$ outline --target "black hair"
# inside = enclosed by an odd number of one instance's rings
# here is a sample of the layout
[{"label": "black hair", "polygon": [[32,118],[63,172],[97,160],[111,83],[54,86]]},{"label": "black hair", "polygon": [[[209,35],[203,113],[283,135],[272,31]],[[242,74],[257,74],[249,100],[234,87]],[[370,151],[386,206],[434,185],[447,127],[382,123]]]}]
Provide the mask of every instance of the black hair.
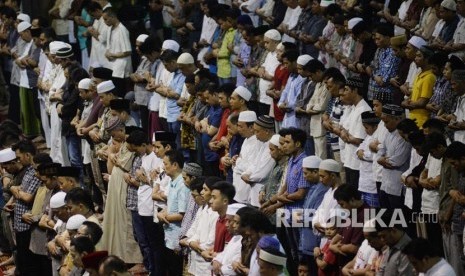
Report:
[{"label": "black hair", "polygon": [[202,177],[197,177],[193,178],[189,186],[189,189],[192,191],[196,190],[199,194],[201,192],[203,188],[203,184],[205,183],[205,177],[201,176]]},{"label": "black hair", "polygon": [[298,50],[298,48],[296,44],[291,42],[282,42],[282,44],[284,47],[285,51],[296,50]]},{"label": "black hair", "polygon": [[323,78],[332,78],[334,83],[340,85],[341,87],[345,86],[346,83],[346,79],[339,69],[335,67],[331,67],[325,70],[324,74]]},{"label": "black hair", "polygon": [[324,72],[325,71],[325,67],[323,63],[316,59],[312,59],[305,65],[303,67],[304,70],[309,72],[312,73],[317,73],[315,72],[320,71]]},{"label": "black hair", "polygon": [[342,13],[342,11],[341,7],[337,4],[331,4],[327,6],[325,10],[325,15],[330,16],[335,16]]},{"label": "black hair", "polygon": [[232,83],[226,83],[222,85],[218,88],[219,93],[223,93],[224,94],[229,98],[231,96],[234,91],[236,87],[236,85]]},{"label": "black hair", "polygon": [[186,76],[185,79],[185,83],[188,84],[195,84],[195,76],[194,74],[190,74]]},{"label": "black hair", "polygon": [[368,23],[364,22],[366,21],[362,21],[358,23],[352,28],[352,33],[354,36],[358,36],[364,32],[368,31]]},{"label": "black hair", "polygon": [[98,10],[102,10],[102,6],[100,4],[95,1],[90,1],[86,7],[86,9],[89,13],[94,12]]},{"label": "black hair", "polygon": [[361,193],[360,193],[355,185],[351,185],[345,184],[346,185],[341,185],[334,193],[334,197],[337,201],[341,200],[347,202],[353,199],[358,200],[362,199],[361,198]]},{"label": "black hair", "polygon": [[441,255],[438,251],[438,249],[430,243],[427,239],[421,238],[416,238],[406,245],[402,251],[402,253],[408,256],[411,256],[418,260],[422,260],[429,257],[440,257]]},{"label": "black hair", "polygon": [[22,140],[12,146],[12,150],[15,151],[17,150],[22,153],[29,153],[34,156],[35,155],[37,150],[36,149],[35,145],[29,140]]},{"label": "black hair", "polygon": [[150,54],[153,52],[161,52],[162,43],[161,43],[160,39],[156,36],[150,35],[139,47],[140,52],[143,54]]},{"label": "black hair", "polygon": [[36,164],[42,164],[53,163],[53,161],[49,154],[45,153],[37,153],[33,158],[33,162]]},{"label": "black hair", "polygon": [[92,241],[89,237],[85,236],[81,236],[73,238],[72,237],[70,245],[75,247],[75,249],[78,253],[82,254],[84,252],[91,253],[95,251],[95,249],[94,245]]},{"label": "black hair", "polygon": [[144,143],[148,143],[147,135],[144,131],[140,130],[136,130],[132,132],[131,132],[126,140],[127,143],[136,146],[140,146],[144,144]]},{"label": "black hair", "polygon": [[451,55],[449,58],[448,62],[450,63],[451,71],[460,70],[465,70],[465,63],[458,57],[454,55]]},{"label": "black hair", "polygon": [[448,146],[444,155],[444,157],[449,158],[447,159],[459,160],[464,157],[465,157],[465,144],[455,141]]},{"label": "black hair", "polygon": [[161,56],[160,55],[160,60],[163,62],[169,62],[176,61],[179,56],[179,53],[172,50],[164,50]]},{"label": "black hair", "polygon": [[404,119],[400,121],[397,126],[396,129],[401,131],[406,134],[408,134],[419,130],[419,129],[415,121],[411,119]]},{"label": "black hair", "polygon": [[107,257],[102,261],[101,266],[103,271],[102,275],[106,275],[104,276],[110,275],[114,272],[122,273],[127,272],[126,265],[124,261],[117,256],[113,255],[111,255]]},{"label": "black hair", "polygon": [[236,113],[232,113],[229,117],[230,118],[228,118],[230,122],[234,125],[237,125],[239,116],[240,115]]},{"label": "black hair", "polygon": [[214,184],[220,181],[221,181],[223,180],[219,177],[213,176],[208,176],[207,178],[206,176],[205,182],[204,182],[207,187],[211,190],[213,189]]},{"label": "black hair", "polygon": [[400,213],[394,213],[392,209],[380,209],[381,215],[377,216],[378,219],[375,220],[375,226],[376,230],[378,233],[381,231],[389,229],[394,229],[394,228],[399,230],[404,231],[404,229],[402,223],[399,219],[400,214],[405,217],[402,210],[400,209],[395,209]]},{"label": "black hair", "polygon": [[213,190],[219,190],[222,195],[228,199],[228,203],[230,204],[232,203],[236,192],[234,186],[230,183],[226,181],[218,181],[210,188]]},{"label": "black hair", "polygon": [[431,131],[440,133],[444,133],[445,131],[445,124],[441,121],[435,118],[430,118],[432,119],[429,119],[422,125],[423,129],[427,128]]},{"label": "black hair", "polygon": [[301,148],[305,148],[305,146],[307,139],[307,135],[305,131],[301,129],[293,127],[289,127],[291,128],[284,128],[279,131],[279,135],[283,137],[290,135],[294,143],[299,142],[300,142],[301,146]]},{"label": "black hair", "polygon": [[299,56],[299,52],[297,50],[293,49],[289,50],[287,50],[283,53],[282,57],[284,59],[285,57],[288,61],[292,62],[296,62]]},{"label": "black hair", "polygon": [[77,85],[82,79],[89,78],[89,75],[87,71],[81,67],[76,67],[78,68],[74,68],[70,73],[70,86],[74,86],[75,84]]},{"label": "black hair", "polygon": [[111,7],[106,8],[104,11],[103,9],[103,13],[105,13],[109,16],[115,18],[117,18],[117,14],[115,10]]},{"label": "black hair", "polygon": [[87,235],[89,235],[92,242],[95,245],[99,242],[103,234],[102,228],[96,223],[91,221],[84,221],[82,225],[86,226]]},{"label": "black hair", "polygon": [[5,119],[0,125],[0,128],[1,132],[7,131],[11,131],[17,135],[22,135],[23,132],[22,131],[18,124],[13,121],[9,119]]},{"label": "black hair", "polygon": [[183,153],[177,150],[169,150],[169,151],[165,153],[165,155],[169,160],[171,164],[176,163],[177,163],[180,169],[183,169],[184,163],[184,158]]},{"label": "black hair", "polygon": [[422,147],[424,144],[425,140],[425,136],[423,132],[424,131],[418,130],[408,134],[408,140],[410,144],[414,147]]},{"label": "black hair", "polygon": [[438,69],[442,69],[445,65],[448,60],[448,56],[446,53],[442,52],[436,52],[428,58],[428,63],[437,67]]},{"label": "black hair", "polygon": [[20,140],[20,138],[18,134],[11,130],[7,130],[0,132],[0,145],[2,148],[6,148],[10,147],[14,144],[19,142]]},{"label": "black hair", "polygon": [[3,11],[2,11],[4,16],[9,19],[16,19],[17,15],[15,10],[9,7],[4,7]]},{"label": "black hair", "polygon": [[65,202],[71,202],[74,204],[82,204],[91,211],[95,210],[94,209],[94,205],[92,199],[92,198],[89,192],[79,187],[75,187],[68,192],[65,197]]},{"label": "black hair", "polygon": [[447,148],[447,142],[443,134],[439,133],[432,133],[428,135],[427,135],[425,140],[423,146],[426,152],[428,152],[434,149],[436,149],[440,146],[445,146],[443,147]]},{"label": "black hair", "polygon": [[254,209],[243,213],[240,217],[241,218],[240,223],[240,227],[248,227],[253,230],[257,232],[262,232],[266,234],[270,234],[275,233],[275,228],[271,223],[267,216],[263,213],[260,211],[256,209]]}]

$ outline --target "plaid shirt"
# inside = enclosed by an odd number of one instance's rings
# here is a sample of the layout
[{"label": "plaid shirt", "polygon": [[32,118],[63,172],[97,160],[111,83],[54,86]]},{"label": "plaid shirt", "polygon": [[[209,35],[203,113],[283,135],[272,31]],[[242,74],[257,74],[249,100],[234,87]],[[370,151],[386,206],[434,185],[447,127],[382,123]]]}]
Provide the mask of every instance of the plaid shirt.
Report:
[{"label": "plaid shirt", "polygon": [[[306,156],[305,152],[303,152],[296,157],[290,156],[288,163],[288,167],[286,176],[287,192],[289,194],[295,193],[300,189],[307,189],[311,187],[311,184],[307,181],[305,179],[303,174],[302,163],[303,160]],[[305,198],[304,199],[290,203],[285,205],[286,209],[291,211],[294,209],[298,209],[302,208]]]},{"label": "plaid shirt", "polygon": [[[372,100],[375,95],[377,98],[385,96],[388,101],[392,101],[392,96],[393,88],[389,81],[392,78],[396,76],[401,59],[395,56],[392,48],[388,47],[389,48],[380,48],[376,51],[375,56],[371,65],[373,72],[372,76],[369,81],[368,95],[368,99]],[[378,85],[374,79],[374,76],[380,76],[384,84],[383,86]]]},{"label": "plaid shirt", "polygon": [[[128,210],[133,211],[137,211],[138,201],[138,188],[132,185],[128,184],[127,193],[126,206]],[[135,155],[130,173],[131,177],[135,177],[136,170],[140,168],[142,165],[142,160],[141,156]]]},{"label": "plaid shirt", "polygon": [[[22,219],[22,215],[25,213],[30,212],[32,207],[32,203],[27,203],[17,198],[14,210],[14,214],[13,229],[17,232],[21,232],[26,231],[30,229],[30,225],[23,222]],[[28,166],[25,173],[20,185],[21,191],[29,194],[34,195],[41,184],[41,181],[35,176],[35,172],[32,166]]]}]

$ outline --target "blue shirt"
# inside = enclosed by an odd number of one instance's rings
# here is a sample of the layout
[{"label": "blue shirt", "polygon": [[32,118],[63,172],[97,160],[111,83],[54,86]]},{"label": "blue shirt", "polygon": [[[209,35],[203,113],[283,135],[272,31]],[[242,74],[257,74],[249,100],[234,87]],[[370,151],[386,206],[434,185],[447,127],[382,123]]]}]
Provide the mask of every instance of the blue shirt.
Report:
[{"label": "blue shirt", "polygon": [[279,100],[278,105],[286,103],[288,108],[293,110],[289,112],[286,112],[282,123],[282,128],[295,127],[300,128],[300,122],[295,113],[294,110],[296,106],[297,97],[301,92],[301,87],[305,79],[297,74],[291,74],[288,79],[288,80]]},{"label": "blue shirt", "polygon": [[[186,212],[188,200],[190,195],[190,191],[185,185],[181,174],[174,179],[170,180],[169,186],[170,184],[169,192],[167,198],[167,214],[185,213]],[[179,237],[181,230],[181,221],[177,222],[170,222],[170,224],[164,224],[165,242],[167,248],[174,250],[179,248]]]},{"label": "blue shirt", "polygon": [[[315,234],[311,226],[311,221],[309,221],[310,227],[305,227],[301,228],[301,233],[299,245],[299,252],[302,252],[302,254],[313,256],[313,252],[314,248],[320,246],[321,236]],[[321,183],[317,184],[312,184],[308,191],[303,205],[304,211],[315,210],[318,208],[321,203],[328,188]]]},{"label": "blue shirt", "polygon": [[[171,98],[167,98],[166,102],[167,108],[167,122],[176,122],[179,116],[182,108],[177,105],[177,99]],[[181,95],[183,87],[185,81],[185,77],[181,72],[180,70],[177,70],[174,74],[173,78],[169,86],[169,87],[173,90],[179,95]]]},{"label": "blue shirt", "polygon": [[[219,160],[219,156],[217,152],[211,150],[209,146],[208,145],[212,138],[212,136],[208,135],[208,134],[204,132],[200,135],[202,135],[202,145],[204,150],[205,160],[205,161],[209,162],[213,162]],[[221,122],[222,113],[223,111],[221,107],[219,106],[211,106],[208,110],[206,115],[208,122],[209,125],[218,128]]]},{"label": "blue shirt", "polygon": [[[244,140],[244,138],[238,134],[234,135],[233,135],[229,144],[229,157],[231,157],[231,158],[236,155],[239,155],[241,150],[242,144]],[[226,180],[231,183],[233,182],[233,172],[232,167],[228,167],[227,172]]]},{"label": "blue shirt", "polygon": [[[289,194],[295,193],[298,190],[304,188],[306,189],[311,188],[312,185],[307,181],[305,179],[303,174],[302,163],[303,160],[306,156],[305,152],[303,152],[296,157],[290,156],[288,163],[288,167],[286,176],[287,192]],[[285,205],[288,210],[298,209],[303,207],[304,199],[290,203]]]}]

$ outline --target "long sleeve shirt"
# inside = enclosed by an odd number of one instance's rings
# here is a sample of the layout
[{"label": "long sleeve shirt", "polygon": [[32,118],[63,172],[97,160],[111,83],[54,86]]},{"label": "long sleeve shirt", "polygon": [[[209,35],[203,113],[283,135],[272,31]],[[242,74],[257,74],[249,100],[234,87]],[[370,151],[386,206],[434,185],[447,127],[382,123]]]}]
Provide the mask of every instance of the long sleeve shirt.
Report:
[{"label": "long sleeve shirt", "polygon": [[294,73],[289,76],[287,83],[281,95],[278,105],[286,104],[286,107],[292,109],[292,110],[286,113],[283,120],[282,126],[283,128],[292,127],[299,127],[299,120],[296,116],[295,110],[297,96],[301,93],[301,88],[303,81],[304,83],[305,78],[301,77],[301,76]]},{"label": "long sleeve shirt", "polygon": [[221,43],[221,46],[218,52],[218,58],[217,62],[218,70],[217,74],[219,78],[230,78],[231,76],[231,68],[230,57],[232,53],[233,52],[228,49],[228,46],[234,42],[234,38],[236,33],[236,29],[230,28],[229,30],[225,32],[223,39]]}]

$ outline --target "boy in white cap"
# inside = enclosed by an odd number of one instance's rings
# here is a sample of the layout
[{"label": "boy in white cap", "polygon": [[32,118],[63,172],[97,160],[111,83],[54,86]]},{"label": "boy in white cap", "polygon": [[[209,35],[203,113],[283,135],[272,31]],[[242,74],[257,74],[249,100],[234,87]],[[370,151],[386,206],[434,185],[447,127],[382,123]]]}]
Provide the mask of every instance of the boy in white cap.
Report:
[{"label": "boy in white cap", "polygon": [[[320,182],[319,170],[319,166],[321,162],[320,158],[316,156],[309,156],[303,159],[302,166],[305,179],[307,182],[311,183],[311,187],[309,189],[304,202],[303,207],[304,212],[317,209],[321,203],[328,188]],[[317,271],[317,267],[313,256],[314,252],[314,248],[319,246],[321,241],[321,237],[315,234],[316,232],[311,227],[304,227],[301,232],[299,246],[299,258],[308,268],[310,275],[316,275]]]},{"label": "boy in white cap", "polygon": [[233,175],[233,184],[236,190],[236,194],[234,198],[237,202],[247,204],[251,187],[242,180],[242,175],[249,167],[255,165],[250,162],[257,153],[258,146],[260,143],[254,133],[254,122],[258,119],[254,111],[244,111],[239,114],[238,123],[238,131],[241,136],[245,138],[239,155],[232,158],[234,174]]},{"label": "boy in white cap", "polygon": [[342,169],[340,163],[332,159],[328,159],[321,161],[319,168],[320,182],[321,180],[322,184],[329,188],[325,194],[323,200],[317,210],[313,218],[312,223],[312,228],[324,234],[324,227],[321,226],[329,219],[330,212],[334,209],[340,208],[338,203],[334,198],[334,193],[340,185],[342,185],[339,175]]},{"label": "boy in white cap", "polygon": [[281,35],[276,29],[272,29],[267,31],[264,35],[264,39],[265,49],[268,52],[263,63],[261,64],[259,69],[255,72],[259,78],[259,92],[258,115],[268,115],[270,112],[270,107],[273,102],[272,98],[266,94],[267,90],[271,88],[272,81],[274,77],[275,70],[280,64],[277,58],[276,48],[281,40]]}]

